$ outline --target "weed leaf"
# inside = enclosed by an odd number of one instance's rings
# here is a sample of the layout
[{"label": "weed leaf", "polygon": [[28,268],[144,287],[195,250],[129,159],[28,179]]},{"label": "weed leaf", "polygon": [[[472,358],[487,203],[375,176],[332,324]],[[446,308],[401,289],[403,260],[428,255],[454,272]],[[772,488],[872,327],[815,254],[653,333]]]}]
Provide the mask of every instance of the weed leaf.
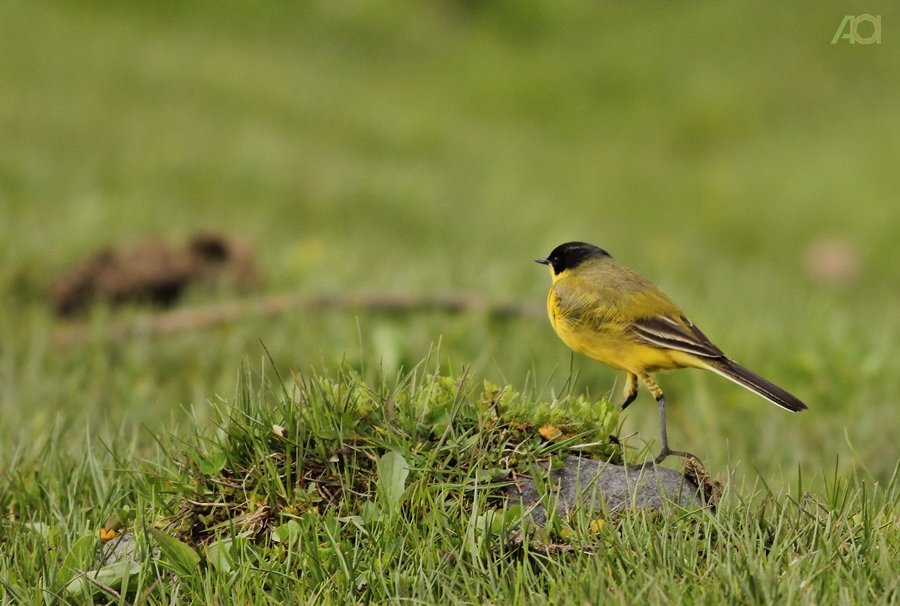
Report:
[{"label": "weed leaf", "polygon": [[181,575],[188,576],[194,573],[200,560],[200,557],[195,550],[183,542],[155,528],[149,528],[149,533],[159,545],[162,553],[175,570]]},{"label": "weed leaf", "polygon": [[57,580],[62,584],[67,584],[78,574],[75,569],[82,569],[93,566],[86,566],[86,563],[90,562],[92,554],[97,542],[97,537],[93,535],[89,535],[83,537],[74,543],[68,552],[58,573]]},{"label": "weed leaf", "polygon": [[395,507],[401,499],[405,488],[405,483],[409,473],[409,464],[399,452],[393,451],[389,451],[378,460],[378,475],[379,489],[390,507]]},{"label": "weed leaf", "polygon": [[77,599],[85,600],[90,596],[100,592],[100,585],[105,586],[116,591],[120,590],[129,576],[135,576],[139,574],[141,568],[139,563],[127,560],[123,560],[103,567],[97,570],[78,576],[66,585],[66,592]]}]

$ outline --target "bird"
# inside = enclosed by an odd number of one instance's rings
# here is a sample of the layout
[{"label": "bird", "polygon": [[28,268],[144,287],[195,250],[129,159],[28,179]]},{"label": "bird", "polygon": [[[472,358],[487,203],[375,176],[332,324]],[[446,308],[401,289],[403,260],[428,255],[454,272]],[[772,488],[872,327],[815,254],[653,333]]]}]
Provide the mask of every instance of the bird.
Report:
[{"label": "bird", "polygon": [[627,373],[621,410],[626,409],[638,395],[639,381],[646,386],[657,401],[660,415],[662,450],[653,462],[658,465],[669,456],[692,457],[689,453],[670,450],[666,428],[665,397],[662,390],[650,375],[657,371],[690,368],[710,370],[750,390],[788,411],[797,412],[808,409],[803,402],[783,389],[731,360],[694,325],[671,299],[646,279],[617,261],[605,250],[584,242],[568,242],[557,247],[546,257],[535,259],[537,263],[549,266],[553,282],[547,300],[548,315],[554,331],[568,347],[608,366]]}]

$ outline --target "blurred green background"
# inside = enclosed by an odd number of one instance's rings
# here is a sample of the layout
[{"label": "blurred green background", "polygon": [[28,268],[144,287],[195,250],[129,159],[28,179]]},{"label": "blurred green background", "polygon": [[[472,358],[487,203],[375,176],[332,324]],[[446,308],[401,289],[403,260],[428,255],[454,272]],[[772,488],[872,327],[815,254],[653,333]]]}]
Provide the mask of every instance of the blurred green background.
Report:
[{"label": "blurred green background", "polygon": [[[543,318],[493,319],[482,313],[392,315],[330,311],[255,317],[163,338],[116,339],[107,334],[111,312],[94,310],[92,339],[63,348],[53,338],[66,322],[54,318],[45,294],[53,279],[99,248],[157,235],[181,242],[197,229],[218,230],[252,242],[265,275],[261,296],[290,292],[467,293],[543,304],[551,278],[531,261],[566,240],[585,240],[601,246],[665,290],[726,353],[807,401],[810,412],[792,416],[718,377],[691,370],[659,377],[669,398],[672,447],[693,451],[720,475],[728,465],[776,483],[834,468],[863,468],[884,480],[900,460],[900,246],[900,53],[895,35],[900,9],[896,2],[725,2],[624,4],[557,0],[158,2],[4,0],[0,5],[0,439],[10,446],[39,442],[56,422],[70,426],[73,443],[83,444],[85,429],[151,444],[150,434],[168,424],[185,424],[190,409],[203,423],[209,398],[233,396],[241,365],[262,369],[263,341],[281,370],[336,372],[341,363],[372,377],[415,365],[440,341],[443,368],[457,373],[469,363],[477,376],[523,388],[528,375],[550,395],[564,388],[572,357]],[[882,15],[882,44],[830,43],[845,15]],[[612,371],[577,355],[578,390],[599,396],[623,382]],[[622,428],[650,441],[659,435],[655,404],[644,391]],[[186,306],[213,304],[216,296],[196,292]],[[126,319],[153,312],[126,309]]]}]

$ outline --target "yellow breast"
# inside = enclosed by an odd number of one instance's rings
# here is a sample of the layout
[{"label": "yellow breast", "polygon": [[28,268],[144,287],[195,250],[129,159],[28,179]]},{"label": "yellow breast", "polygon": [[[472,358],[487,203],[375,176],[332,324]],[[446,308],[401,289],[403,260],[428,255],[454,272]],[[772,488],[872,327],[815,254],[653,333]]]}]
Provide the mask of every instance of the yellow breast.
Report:
[{"label": "yellow breast", "polygon": [[634,340],[629,333],[627,324],[610,321],[601,325],[591,325],[566,318],[557,303],[554,292],[551,288],[548,298],[548,314],[554,330],[564,343],[572,349],[613,368],[637,374],[653,372],[660,370],[682,368],[696,365],[681,352],[649,346]]}]

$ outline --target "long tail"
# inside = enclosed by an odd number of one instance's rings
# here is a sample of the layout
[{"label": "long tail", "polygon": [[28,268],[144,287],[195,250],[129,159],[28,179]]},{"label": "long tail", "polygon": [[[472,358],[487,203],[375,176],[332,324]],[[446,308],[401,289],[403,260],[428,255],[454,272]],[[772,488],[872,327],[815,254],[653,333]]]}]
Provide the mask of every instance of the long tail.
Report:
[{"label": "long tail", "polygon": [[769,381],[734,362],[725,358],[707,362],[707,368],[752,391],[784,409],[794,412],[806,410],[807,406],[797,398]]}]

